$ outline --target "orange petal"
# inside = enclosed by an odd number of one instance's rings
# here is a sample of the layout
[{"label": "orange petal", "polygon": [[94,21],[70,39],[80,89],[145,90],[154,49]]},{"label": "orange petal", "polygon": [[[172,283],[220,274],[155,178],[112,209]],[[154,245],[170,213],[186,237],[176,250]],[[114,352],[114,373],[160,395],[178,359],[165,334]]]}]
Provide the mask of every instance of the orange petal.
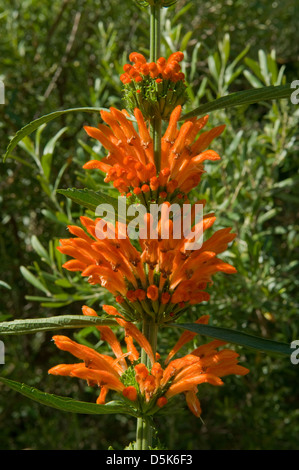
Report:
[{"label": "orange petal", "polygon": [[199,374],[199,375],[184,379],[179,382],[172,385],[170,387],[166,393],[166,397],[169,398],[173,397],[174,395],[192,390],[194,386],[198,385],[202,383],[209,383],[216,386],[224,385],[221,379],[211,374]]},{"label": "orange petal", "polygon": [[186,395],[186,400],[188,407],[193,414],[197,417],[200,417],[202,411],[201,408],[200,403],[197,397],[196,393],[196,389],[194,390],[190,390],[186,392],[185,397]]},{"label": "orange petal", "polygon": [[130,354],[128,357],[131,362],[137,361],[139,357],[139,353],[135,347],[133,343],[133,337],[127,334],[125,336],[125,341],[127,346],[127,350]]},{"label": "orange petal", "polygon": [[112,374],[108,372],[103,370],[99,370],[91,369],[84,367],[77,368],[70,374],[73,376],[87,380],[95,381],[100,386],[106,385],[110,389],[120,392],[125,388],[123,383],[116,377]]},{"label": "orange petal", "polygon": [[106,305],[103,305],[103,310],[107,313],[115,316],[115,320],[122,326],[124,327],[127,333],[135,339],[142,349],[143,348],[149,357],[152,364],[155,362],[154,355],[150,344],[143,334],[140,331],[133,323],[128,322],[123,319],[121,314],[117,311],[115,307],[110,306]]},{"label": "orange petal", "polygon": [[118,369],[114,368],[111,363],[107,361],[107,360],[103,355],[98,353],[93,349],[81,344],[77,343],[69,338],[61,335],[57,335],[53,337],[56,346],[63,351],[67,351],[76,357],[84,361],[90,367],[106,371],[116,376],[120,375]]},{"label": "orange petal", "polygon": [[60,364],[48,370],[48,373],[52,375],[70,376],[74,369],[84,366],[84,363],[77,363],[75,364]]},{"label": "orange petal", "polygon": [[[165,364],[169,364],[168,363],[171,359],[184,345],[192,340],[197,334],[190,331],[184,331],[180,337],[178,341],[168,355],[165,361]],[[209,319],[209,315],[204,315],[199,318],[195,323],[200,324],[206,324],[207,326]]]},{"label": "orange petal", "polygon": [[86,264],[81,261],[75,260],[70,260],[68,261],[62,265],[62,267],[70,271],[75,271],[73,272],[80,271],[84,271],[85,267],[86,269]]},{"label": "orange petal", "polygon": [[110,389],[106,386],[102,386],[101,389],[100,395],[98,397],[96,403],[99,404],[103,404],[101,405],[105,404],[105,402],[106,396],[109,390]]}]

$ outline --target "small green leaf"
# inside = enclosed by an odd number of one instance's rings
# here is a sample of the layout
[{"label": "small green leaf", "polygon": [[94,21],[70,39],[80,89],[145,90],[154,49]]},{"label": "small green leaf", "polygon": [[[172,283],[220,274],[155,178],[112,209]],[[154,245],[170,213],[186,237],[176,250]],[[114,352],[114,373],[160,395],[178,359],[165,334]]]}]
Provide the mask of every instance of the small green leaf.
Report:
[{"label": "small green leaf", "polygon": [[249,67],[260,81],[261,84],[263,81],[263,76],[261,73],[260,68],[258,62],[254,61],[254,60],[247,57],[244,60],[245,64]]},{"label": "small green leaf", "polygon": [[33,400],[39,403],[62,411],[83,414],[128,414],[132,416],[137,416],[135,410],[124,403],[120,401],[111,401],[104,405],[99,405],[95,403],[91,403],[78,401],[71,398],[63,397],[43,392],[35,388],[6,378],[0,377],[0,382],[12,389]]},{"label": "small green leaf", "polygon": [[58,131],[55,136],[51,138],[45,146],[44,149],[43,153],[44,155],[49,154],[53,154],[55,147],[56,144],[58,140],[68,129],[68,127],[64,127]]},{"label": "small green leaf", "polygon": [[273,208],[268,211],[259,215],[259,216],[257,219],[257,223],[262,224],[267,221],[274,217],[279,213],[279,209],[277,208]]},{"label": "small green leaf", "polygon": [[267,57],[266,53],[262,50],[259,50],[258,52],[260,68],[261,72],[262,75],[266,84],[266,85],[270,85],[270,79],[267,61]]},{"label": "small green leaf", "polygon": [[250,84],[255,88],[259,88],[263,86],[262,82],[257,78],[249,71],[247,70],[243,71],[244,75]]},{"label": "small green leaf", "polygon": [[11,290],[11,286],[5,282],[1,280],[0,281],[0,287],[5,287],[7,289]]},{"label": "small green leaf", "polygon": [[48,264],[51,264],[51,260],[47,251],[46,250],[39,241],[37,237],[34,234],[31,238],[31,243],[32,247],[41,258],[45,260]]},{"label": "small green leaf", "polygon": [[192,331],[198,334],[207,336],[225,341],[234,344],[254,349],[259,351],[273,353],[290,356],[292,352],[292,350],[288,344],[278,342],[263,338],[258,337],[242,332],[229,329],[198,324],[178,324],[170,324],[169,326],[185,329]]},{"label": "small green leaf", "polygon": [[66,279],[57,279],[56,281],[55,279],[55,284],[62,287],[66,288],[70,288],[74,286]]},{"label": "small green leaf", "polygon": [[230,52],[230,36],[227,32],[224,36],[222,43],[219,44],[219,49],[221,53],[222,62],[224,66],[225,66],[229,58]]},{"label": "small green leaf", "polygon": [[28,269],[21,265],[20,270],[24,278],[35,287],[48,295],[50,295],[50,293],[48,289],[39,281],[39,279],[34,276]]}]

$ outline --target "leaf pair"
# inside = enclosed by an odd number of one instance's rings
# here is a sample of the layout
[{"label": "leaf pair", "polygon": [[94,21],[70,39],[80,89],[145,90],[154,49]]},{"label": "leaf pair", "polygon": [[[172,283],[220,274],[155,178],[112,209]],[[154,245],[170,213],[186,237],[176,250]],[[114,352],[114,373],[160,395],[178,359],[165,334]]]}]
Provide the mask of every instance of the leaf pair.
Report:
[{"label": "leaf pair", "polygon": [[[215,110],[228,108],[236,106],[247,105],[265,101],[290,98],[293,91],[290,84],[275,86],[267,86],[243,91],[230,94],[202,105],[190,112],[182,116],[181,120],[189,119],[196,116],[200,116]],[[41,117],[25,126],[17,132],[10,142],[3,158],[4,162],[19,142],[42,125],[51,121],[65,114],[85,112],[90,113],[99,112],[106,109],[104,108],[81,107],[83,108],[73,108],[65,110],[57,111]]]}]

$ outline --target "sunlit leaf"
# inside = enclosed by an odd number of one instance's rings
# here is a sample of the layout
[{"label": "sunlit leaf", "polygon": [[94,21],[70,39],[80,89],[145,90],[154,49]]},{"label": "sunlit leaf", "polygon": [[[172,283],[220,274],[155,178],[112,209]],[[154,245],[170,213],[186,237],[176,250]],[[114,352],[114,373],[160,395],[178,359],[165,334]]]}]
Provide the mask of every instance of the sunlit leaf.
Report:
[{"label": "sunlit leaf", "polygon": [[37,129],[42,125],[51,121],[63,115],[71,113],[78,113],[82,112],[86,113],[98,113],[102,110],[107,108],[100,108],[84,107],[80,108],[73,108],[65,110],[57,111],[43,116],[31,122],[19,130],[11,140],[3,157],[4,162],[19,142],[23,140],[27,136],[33,132]]},{"label": "sunlit leaf", "polygon": [[181,324],[177,323],[175,324],[171,324],[171,326],[184,329],[195,332],[195,333],[226,341],[230,343],[257,350],[263,352],[273,353],[290,356],[292,352],[292,350],[288,344],[274,341],[267,339],[255,336],[242,332],[230,329],[198,324]]},{"label": "sunlit leaf", "polygon": [[42,331],[49,331],[63,329],[83,328],[87,326],[99,326],[116,325],[117,323],[112,319],[104,319],[97,317],[78,315],[62,315],[53,317],[32,319],[23,319],[0,323],[0,335],[9,335],[30,334]]},{"label": "sunlit leaf", "polygon": [[200,116],[216,110],[229,108],[235,106],[248,105],[260,102],[278,99],[290,98],[293,90],[288,83],[287,85],[273,86],[262,87],[233,93],[207,103],[203,104],[197,108],[181,117],[180,120],[185,120],[196,116]]},{"label": "sunlit leaf", "polygon": [[67,412],[83,414],[128,414],[132,416],[137,416],[136,412],[128,405],[120,401],[111,401],[104,405],[100,405],[95,403],[91,403],[78,401],[71,398],[63,397],[43,392],[31,386],[4,378],[0,376],[0,382],[12,389],[31,399],[32,400],[44,405],[63,411]]}]

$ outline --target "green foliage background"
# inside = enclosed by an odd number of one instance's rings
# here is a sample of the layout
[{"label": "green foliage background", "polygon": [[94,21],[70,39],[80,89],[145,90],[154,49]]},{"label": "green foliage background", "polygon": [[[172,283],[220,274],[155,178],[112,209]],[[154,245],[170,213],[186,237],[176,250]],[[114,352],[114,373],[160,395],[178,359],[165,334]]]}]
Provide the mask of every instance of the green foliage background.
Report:
[{"label": "green foliage background", "polygon": [[[187,320],[194,320],[204,313],[211,314],[211,324],[245,331],[252,334],[288,343],[299,338],[298,323],[299,262],[298,257],[298,162],[298,107],[285,100],[215,112],[210,115],[210,125],[226,124],[226,131],[212,146],[222,157],[221,163],[206,165],[206,173],[199,188],[193,194],[194,200],[204,197],[207,201],[206,210],[216,212],[217,222],[213,229],[232,226],[239,236],[225,256],[239,271],[235,276],[216,275],[210,302],[190,313]],[[5,84],[5,105],[0,105],[0,149],[3,154],[12,135],[31,120],[56,110],[83,106],[122,107],[120,74],[130,52],[135,49],[148,55],[149,33],[147,11],[139,7],[131,0],[43,0],[0,0],[0,78]],[[82,166],[94,152],[103,152],[88,139],[82,129],[84,124],[97,125],[98,115],[66,115],[26,138],[1,167],[0,287],[1,291],[0,321],[27,318],[80,313],[84,303],[98,307],[100,301],[110,302],[108,293],[85,285],[80,278],[61,270],[63,258],[55,248],[61,237],[67,236],[66,223],[76,223],[82,210],[54,191],[58,188],[74,187],[109,190],[97,172],[83,172]],[[286,83],[299,78],[297,27],[298,7],[295,0],[280,2],[248,0],[244,9],[244,2],[236,0],[198,2],[183,0],[163,12],[164,33],[162,56],[181,49],[185,52],[184,69],[190,84],[190,99],[185,111],[230,92],[257,86]],[[203,423],[184,409],[184,401],[177,400],[181,412],[156,421],[162,443],[171,449],[298,449],[298,367],[289,360],[238,348],[242,363],[252,371],[245,378],[227,377],[223,389],[202,385],[199,394],[203,410]],[[42,407],[0,385],[0,449],[91,449],[124,448],[135,436],[135,420],[124,416],[77,416]],[[47,376],[47,370],[64,359],[54,348],[50,333],[5,338],[5,365],[0,365],[1,375],[36,387],[47,392],[94,402],[96,392],[76,380]],[[159,350],[162,357],[176,341],[180,331],[168,330],[161,333]],[[92,328],[73,333],[76,339],[105,349]],[[207,339],[197,337],[196,344]]]}]

